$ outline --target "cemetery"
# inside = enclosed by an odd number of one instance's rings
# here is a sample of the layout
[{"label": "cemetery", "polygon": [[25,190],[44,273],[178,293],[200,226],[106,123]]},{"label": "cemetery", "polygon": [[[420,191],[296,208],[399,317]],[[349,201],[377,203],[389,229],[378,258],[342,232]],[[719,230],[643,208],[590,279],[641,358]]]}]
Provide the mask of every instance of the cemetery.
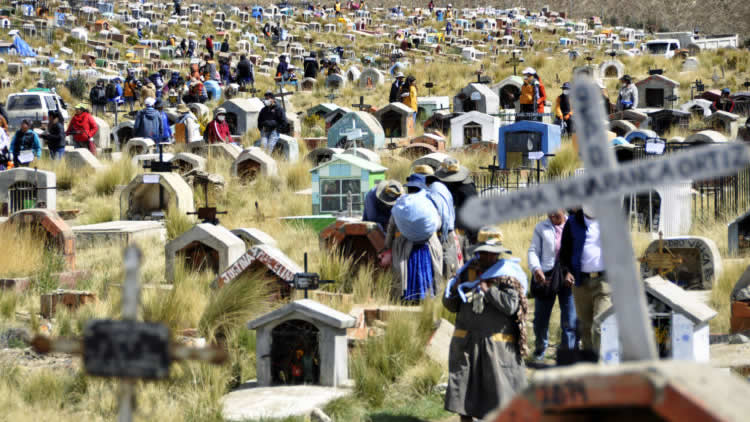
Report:
[{"label": "cemetery", "polygon": [[[604,2],[537,5],[366,2],[296,3],[69,1],[24,0],[0,5],[0,230],[0,391],[2,420],[95,420],[417,422],[518,421],[744,421],[750,410],[750,110],[750,10],[748,2],[710,0],[697,11],[671,0],[659,5],[637,0],[624,11]],[[563,307],[562,288],[571,290],[570,306]]]}]

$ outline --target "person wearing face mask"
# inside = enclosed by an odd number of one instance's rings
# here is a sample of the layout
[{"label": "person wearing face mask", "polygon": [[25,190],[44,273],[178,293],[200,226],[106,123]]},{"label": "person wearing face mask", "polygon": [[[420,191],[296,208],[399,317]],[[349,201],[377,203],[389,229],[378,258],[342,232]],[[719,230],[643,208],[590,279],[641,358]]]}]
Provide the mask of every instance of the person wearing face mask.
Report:
[{"label": "person wearing face mask", "polygon": [[572,119],[573,111],[571,107],[569,95],[570,91],[570,84],[566,81],[562,87],[562,94],[557,97],[555,105],[556,124],[560,125],[563,133],[571,134],[574,132],[573,127],[573,121]]},{"label": "person wearing face mask", "polygon": [[537,113],[538,104],[540,97],[539,84],[534,76],[536,73],[535,69],[529,67],[523,70],[524,83],[521,89],[521,92],[519,100],[520,106],[520,113],[523,115],[517,120],[534,120],[534,114]]},{"label": "person wearing face mask", "polygon": [[277,104],[273,92],[267,91],[264,96],[264,107],[260,112],[258,116],[258,127],[261,133],[260,143],[262,148],[266,150],[269,155],[273,153],[274,148],[279,138],[279,131],[283,131],[287,126],[287,120],[282,109]]},{"label": "person wearing face mask", "polygon": [[624,75],[621,79],[622,86],[619,92],[617,103],[617,110],[622,111],[636,108],[638,105],[638,91],[631,78],[629,75]]},{"label": "person wearing face mask", "polygon": [[224,108],[218,108],[216,111],[216,117],[208,124],[204,133],[204,138],[209,144],[218,143],[232,143],[234,142],[231,136],[230,129],[226,120],[226,112]]}]

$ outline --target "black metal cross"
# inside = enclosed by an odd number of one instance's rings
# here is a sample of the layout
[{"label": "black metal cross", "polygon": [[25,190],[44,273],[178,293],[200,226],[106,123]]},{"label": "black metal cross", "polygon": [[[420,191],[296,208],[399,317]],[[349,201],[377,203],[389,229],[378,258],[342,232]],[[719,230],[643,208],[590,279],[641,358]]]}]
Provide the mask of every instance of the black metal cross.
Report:
[{"label": "black metal cross", "polygon": [[506,64],[509,64],[513,66],[513,71],[515,77],[517,74],[517,66],[525,61],[523,57],[517,57],[517,53],[515,51],[513,52],[512,53],[512,57],[507,62],[506,60]]},{"label": "black metal cross", "polygon": [[153,172],[164,172],[168,173],[173,171],[173,164],[169,161],[165,162],[163,159],[163,143],[157,143],[157,147],[159,152],[159,160],[157,161],[152,160],[149,164],[145,164],[143,167],[152,171]]},{"label": "black metal cross", "polygon": [[369,104],[364,104],[364,97],[360,95],[359,104],[352,104],[351,106],[360,110],[361,111],[369,109],[372,106]]},{"label": "black metal cross", "polygon": [[430,81],[429,81],[424,84],[424,85],[428,90],[428,95],[431,96],[431,90],[434,86],[434,83]]},{"label": "black metal cross", "polygon": [[670,106],[669,109],[673,108],[673,103],[679,99],[679,96],[672,94],[674,95],[672,95],[665,97],[665,100],[669,102]]},{"label": "black metal cross", "polygon": [[[694,96],[693,91],[695,88],[695,91],[699,93],[704,92],[705,86],[702,80],[697,79],[691,86],[691,100],[693,100]],[[750,86],[750,83],[746,83],[746,86]]]},{"label": "black metal cross", "polygon": [[220,223],[216,216],[220,214],[225,215],[229,212],[225,211],[217,211],[217,207],[209,207],[208,188],[210,182],[207,177],[202,177],[197,175],[193,177],[202,178],[201,182],[204,188],[204,198],[205,206],[200,208],[195,212],[187,212],[187,215],[197,215],[199,219],[201,219],[203,223],[209,223],[214,225],[218,225]]},{"label": "black metal cross", "polygon": [[279,85],[279,92],[275,94],[274,93],[274,97],[282,99],[281,100],[282,104],[282,108],[285,112],[285,102],[284,97],[287,96],[292,95],[295,93],[287,90],[286,93],[283,89],[283,85]]},{"label": "black metal cross", "polygon": [[320,274],[308,272],[308,255],[306,251],[304,254],[304,273],[296,273],[293,280],[294,288],[298,290],[304,290],[304,298],[308,299],[308,290],[314,290],[318,289],[320,284],[326,284],[335,283],[335,280],[320,280]]},{"label": "black metal cross", "polygon": [[497,164],[497,157],[495,156],[494,155],[492,164],[489,165],[485,167],[479,167],[479,169],[485,170],[489,170],[491,173],[491,180],[490,184],[494,187],[496,173],[502,170]]}]

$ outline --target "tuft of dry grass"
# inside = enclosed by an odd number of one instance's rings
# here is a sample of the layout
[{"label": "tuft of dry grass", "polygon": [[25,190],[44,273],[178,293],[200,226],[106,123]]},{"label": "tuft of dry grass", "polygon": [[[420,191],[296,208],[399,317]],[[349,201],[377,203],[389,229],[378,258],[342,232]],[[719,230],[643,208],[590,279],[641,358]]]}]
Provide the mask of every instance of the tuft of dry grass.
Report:
[{"label": "tuft of dry grass", "polygon": [[32,230],[22,228],[7,223],[0,225],[0,237],[6,246],[3,253],[0,253],[0,275],[7,277],[18,277],[29,276],[37,273],[44,268],[45,254],[46,246],[43,238]]},{"label": "tuft of dry grass", "polygon": [[724,265],[723,272],[720,278],[714,282],[711,292],[710,306],[719,313],[714,319],[710,321],[710,331],[713,333],[728,333],[730,326],[731,308],[730,295],[735,285],[741,276],[750,264],[750,258],[738,260],[725,260]]},{"label": "tuft of dry grass", "polygon": [[94,174],[94,190],[97,195],[112,195],[115,191],[118,185],[127,185],[133,178],[137,172],[136,168],[129,159],[125,158],[114,162],[103,170]]}]

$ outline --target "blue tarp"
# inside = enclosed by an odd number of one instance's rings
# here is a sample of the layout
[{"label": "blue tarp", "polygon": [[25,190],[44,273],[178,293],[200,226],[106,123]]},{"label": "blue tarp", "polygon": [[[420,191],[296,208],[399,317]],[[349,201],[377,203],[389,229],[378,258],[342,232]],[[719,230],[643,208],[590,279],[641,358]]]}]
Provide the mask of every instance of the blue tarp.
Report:
[{"label": "blue tarp", "polygon": [[34,57],[37,55],[25,41],[19,36],[15,36],[13,43],[15,49],[16,49],[18,56],[29,57]]}]

